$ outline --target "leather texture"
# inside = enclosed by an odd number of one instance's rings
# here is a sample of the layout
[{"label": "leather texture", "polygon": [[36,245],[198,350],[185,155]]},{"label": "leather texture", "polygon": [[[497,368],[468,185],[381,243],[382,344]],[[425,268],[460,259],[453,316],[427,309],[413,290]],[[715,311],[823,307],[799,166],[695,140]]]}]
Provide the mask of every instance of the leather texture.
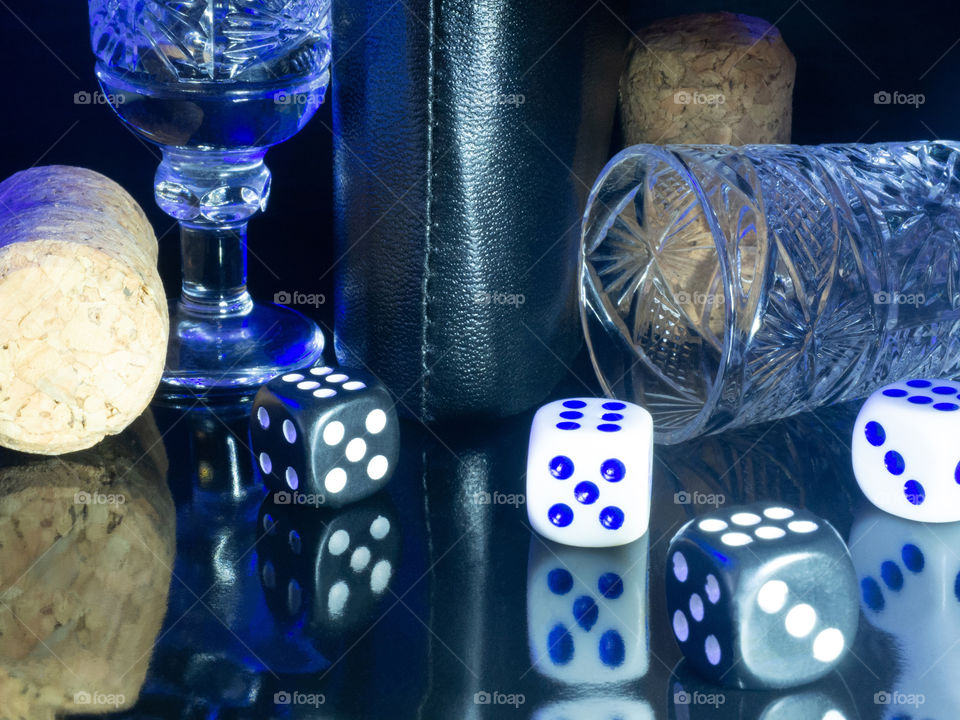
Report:
[{"label": "leather texture", "polygon": [[616,4],[528,0],[357,0],[334,4],[333,89],[337,256],[335,349],[340,363],[364,366],[384,381],[398,399],[398,409],[428,422],[467,416],[494,418],[521,412],[542,400],[565,372],[581,345],[577,272],[580,220],[590,186],[607,159],[627,35]]}]

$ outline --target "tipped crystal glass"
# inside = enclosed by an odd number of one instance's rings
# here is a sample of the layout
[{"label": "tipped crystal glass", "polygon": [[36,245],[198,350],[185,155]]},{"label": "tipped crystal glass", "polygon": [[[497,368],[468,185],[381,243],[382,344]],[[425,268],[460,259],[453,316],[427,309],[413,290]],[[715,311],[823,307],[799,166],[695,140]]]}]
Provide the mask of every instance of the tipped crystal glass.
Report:
[{"label": "tipped crystal glass", "polygon": [[161,147],[163,158],[155,177],[155,199],[162,209],[180,222],[182,283],[180,298],[171,302],[171,335],[160,396],[171,399],[218,395],[245,395],[278,373],[315,362],[323,352],[324,336],[314,322],[287,306],[255,304],[247,291],[247,219],[265,207],[270,190],[270,173],[263,161],[267,149],[296,135],[322,103],[329,80],[330,44],[330,0],[180,0],[89,0],[90,26],[98,79],[114,110],[135,133]]},{"label": "tipped crystal glass", "polygon": [[960,371],[960,146],[947,141],[869,145],[637,146],[624,150],[608,164],[592,189],[584,220],[581,266],[582,315],[592,361],[606,393],[644,405],[653,414],[658,442],[675,443],[697,435],[782,417],[830,403],[866,396],[882,385],[906,377],[956,377]]}]

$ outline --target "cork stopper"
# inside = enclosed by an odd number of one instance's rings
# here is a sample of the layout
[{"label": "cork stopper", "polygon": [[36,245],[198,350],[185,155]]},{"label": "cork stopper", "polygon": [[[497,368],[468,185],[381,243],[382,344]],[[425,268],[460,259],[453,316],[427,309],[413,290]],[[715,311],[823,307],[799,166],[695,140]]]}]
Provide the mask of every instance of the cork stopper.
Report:
[{"label": "cork stopper", "polygon": [[76,167],[46,166],[20,172],[0,183],[0,445],[25,452],[55,454],[89,448],[106,436],[120,432],[147,408],[163,372],[169,328],[166,301],[157,268],[157,240],[142,210],[122,187],[96,172]]},{"label": "cork stopper", "polygon": [[662,20],[646,27],[630,42],[628,66],[621,80],[621,117],[626,144],[727,144],[790,143],[792,117],[792,96],[795,79],[796,62],[777,28],[759,18],[727,12],[688,15]]}]

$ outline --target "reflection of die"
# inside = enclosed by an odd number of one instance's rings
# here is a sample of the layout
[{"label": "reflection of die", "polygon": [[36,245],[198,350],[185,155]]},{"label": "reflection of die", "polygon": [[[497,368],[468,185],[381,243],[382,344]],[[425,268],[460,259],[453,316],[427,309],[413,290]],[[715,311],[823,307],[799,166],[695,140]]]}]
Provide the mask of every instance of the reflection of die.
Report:
[{"label": "reflection of die", "polygon": [[538,709],[533,713],[532,720],[654,720],[654,713],[647,702],[629,697],[611,696],[589,696],[581,699],[557,702]]},{"label": "reflection of die", "polygon": [[669,720],[719,720],[723,718],[778,720],[850,720],[860,716],[842,678],[835,672],[820,680],[800,688],[761,691],[721,688],[704,681],[689,668],[687,661],[681,661],[673,671],[668,686]]},{"label": "reflection of die", "polygon": [[927,522],[960,521],[960,446],[955,439],[960,433],[960,383],[942,380],[915,379],[889,385],[873,393],[863,404],[854,427],[852,449],[853,467],[858,482],[866,497],[880,509],[905,518]]},{"label": "reflection of die", "polygon": [[854,639],[858,618],[856,581],[849,554],[841,538],[829,524],[811,513],[770,503],[757,504],[717,511],[687,523],[671,541],[667,565],[667,601],[670,619],[679,645],[692,667],[713,682],[740,687],[792,687],[820,678],[833,668]]},{"label": "reflection of die", "polygon": [[894,636],[899,647],[899,676],[893,687],[878,688],[891,701],[887,717],[904,717],[916,708],[897,707],[901,700],[905,705],[910,697],[923,696],[922,717],[955,717],[960,703],[960,688],[956,681],[960,668],[960,578],[960,523],[924,524],[895,517],[872,507],[858,514],[851,529],[850,548],[860,585],[862,611],[869,624]]},{"label": "reflection of die", "polygon": [[326,367],[311,367],[273,379],[260,389],[255,399],[251,419],[251,438],[254,453],[268,487],[276,491],[292,491],[321,497],[322,501],[309,504],[338,507],[371,495],[386,483],[394,469],[399,451],[399,431],[394,405],[387,390],[369,374],[360,371]]},{"label": "reflection of die", "polygon": [[270,608],[280,620],[295,621],[301,618],[311,632],[349,630],[376,619],[373,613],[386,595],[400,555],[399,531],[394,511],[384,497],[371,498],[337,511],[316,511],[273,503],[268,496],[260,511],[258,529],[264,536],[258,545],[260,579]]},{"label": "reflection of die", "polygon": [[575,398],[552,402],[539,409],[533,419],[529,444],[526,480],[526,504],[531,525],[538,533],[557,542],[584,547],[614,546],[629,543],[641,537],[647,531],[650,503],[650,485],[653,451],[653,423],[648,411],[633,404],[599,398]]},{"label": "reflection of die", "polygon": [[532,664],[543,675],[572,684],[621,682],[637,679],[646,674],[649,665],[646,615],[648,538],[614,549],[573,548],[554,544],[534,536],[531,540],[527,581],[527,628]]}]

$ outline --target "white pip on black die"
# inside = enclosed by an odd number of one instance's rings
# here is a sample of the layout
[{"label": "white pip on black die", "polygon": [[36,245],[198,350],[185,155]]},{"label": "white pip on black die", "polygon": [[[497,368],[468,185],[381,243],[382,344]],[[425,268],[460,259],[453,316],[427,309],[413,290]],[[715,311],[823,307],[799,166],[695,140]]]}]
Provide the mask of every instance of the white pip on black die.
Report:
[{"label": "white pip on black die", "polygon": [[401,550],[400,535],[395,512],[384,496],[373,497],[336,511],[312,511],[301,506],[279,505],[268,498],[260,508],[258,528],[262,537],[257,549],[260,579],[269,607],[278,619],[289,622],[300,622],[312,634],[348,632],[376,620],[376,612],[383,600],[390,595],[388,589],[395,573]]},{"label": "white pip on black die", "polygon": [[927,522],[948,522],[960,520],[960,434],[960,383],[948,380],[913,379],[889,385],[874,392],[863,404],[854,427],[852,447],[853,469],[859,485],[870,502],[886,512],[912,520]]},{"label": "white pip on black die", "polygon": [[533,418],[529,443],[526,479],[526,502],[529,520],[533,528],[543,536],[560,543],[583,547],[605,547],[626,544],[638,539],[646,532],[649,520],[653,447],[653,421],[649,413],[639,406],[626,402],[601,398],[568,398],[541,406]]},{"label": "white pip on black die", "polygon": [[638,679],[646,674],[649,664],[647,621],[647,575],[648,537],[615,549],[581,548],[555,545],[533,535],[531,539],[527,580],[527,625],[531,662],[540,674],[572,685],[620,683]]},{"label": "white pip on black die", "polygon": [[369,374],[358,370],[319,366],[307,368],[275,378],[261,388],[255,398],[251,416],[251,440],[254,453],[268,489],[310,495],[319,500],[304,504],[336,508],[369,496],[385,485],[394,470],[399,452],[399,428],[393,401],[385,387]]},{"label": "white pip on black die", "polygon": [[771,503],[758,503],[737,508],[720,510],[688,522],[672,539],[668,553],[666,586],[669,617],[678,644],[691,667],[713,683],[742,688],[786,688],[817,680],[833,669],[854,640],[859,616],[857,585],[851,558],[844,542],[828,522],[806,511]]}]

